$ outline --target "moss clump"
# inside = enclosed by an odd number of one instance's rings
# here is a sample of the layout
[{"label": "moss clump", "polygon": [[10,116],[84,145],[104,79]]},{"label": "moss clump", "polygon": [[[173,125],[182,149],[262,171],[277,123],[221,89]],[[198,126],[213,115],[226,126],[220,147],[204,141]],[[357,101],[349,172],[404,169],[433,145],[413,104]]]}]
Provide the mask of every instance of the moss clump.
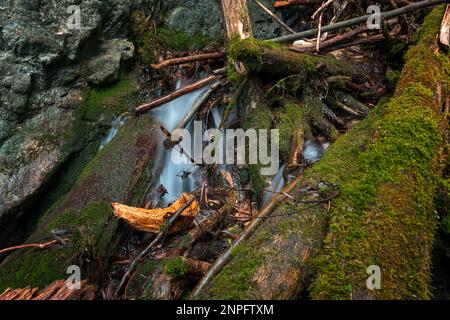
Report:
[{"label": "moss clump", "polygon": [[183,261],[180,257],[176,257],[176,258],[171,259],[164,262],[164,271],[169,275],[173,277],[184,277],[187,273],[188,271],[186,266]]},{"label": "moss clump", "polygon": [[168,50],[173,51],[185,51],[200,50],[204,48],[211,40],[203,36],[199,35],[195,35],[192,37],[188,35],[182,31],[172,30],[165,27],[159,27],[157,30],[157,37],[162,47]]},{"label": "moss clump", "polygon": [[292,140],[297,129],[302,128],[307,131],[307,124],[305,120],[305,116],[303,108],[299,105],[294,103],[287,102],[284,107],[278,123],[278,128],[280,131],[280,154],[285,157],[289,154],[291,146]]},{"label": "moss clump", "polygon": [[139,56],[144,64],[151,64],[154,59],[154,47],[156,42],[155,31],[155,25],[153,20],[148,18],[143,10],[137,10],[132,13],[131,18],[131,25],[133,33],[133,39],[137,46]]},{"label": "moss clump", "polygon": [[89,121],[98,121],[103,117],[108,118],[107,121],[120,114],[126,111],[130,111],[138,102],[138,87],[134,80],[129,76],[121,76],[119,81],[113,85],[108,87],[103,87],[93,88],[88,91],[86,97],[85,107],[83,108],[82,119]]}]

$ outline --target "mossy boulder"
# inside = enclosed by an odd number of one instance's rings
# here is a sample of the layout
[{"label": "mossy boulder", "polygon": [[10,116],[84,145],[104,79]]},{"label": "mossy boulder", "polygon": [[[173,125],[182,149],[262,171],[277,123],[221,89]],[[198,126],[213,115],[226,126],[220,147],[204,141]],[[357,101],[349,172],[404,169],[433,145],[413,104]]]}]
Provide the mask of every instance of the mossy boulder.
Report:
[{"label": "mossy boulder", "polygon": [[95,280],[99,271],[96,258],[102,259],[106,257],[109,248],[114,245],[116,223],[109,205],[114,201],[127,203],[132,198],[135,187],[142,173],[146,167],[151,166],[156,147],[155,138],[156,134],[155,127],[151,119],[145,115],[129,122],[121,128],[115,139],[98,153],[94,159],[88,164],[70,192],[56,203],[40,220],[35,231],[26,243],[42,242],[51,239],[51,230],[68,230],[71,234],[69,244],[65,247],[57,246],[44,251],[32,250],[18,251],[7,257],[0,267],[0,291],[7,287],[22,287],[31,286],[44,287],[54,280],[66,278],[66,266],[73,264],[79,264],[83,271],[82,277]]}]

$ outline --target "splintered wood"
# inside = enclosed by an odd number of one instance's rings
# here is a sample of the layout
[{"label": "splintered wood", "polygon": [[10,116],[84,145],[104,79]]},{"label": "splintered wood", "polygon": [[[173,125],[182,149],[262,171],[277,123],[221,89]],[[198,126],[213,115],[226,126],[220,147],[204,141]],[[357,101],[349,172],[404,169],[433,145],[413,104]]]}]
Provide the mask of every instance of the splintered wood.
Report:
[{"label": "splintered wood", "polygon": [[[115,215],[120,218],[123,219],[135,229],[141,231],[153,233],[158,233],[163,229],[168,219],[176,212],[191,200],[191,197],[187,194],[183,193],[180,199],[167,208],[146,209],[127,206],[119,203],[112,203],[113,210]],[[195,199],[183,212],[179,218],[168,231],[169,234],[175,233],[183,229],[193,221],[195,217],[200,211],[198,202]]]},{"label": "splintered wood", "polygon": [[95,296],[95,287],[86,284],[86,280],[80,283],[80,289],[70,289],[67,285],[66,280],[57,280],[40,292],[38,292],[38,288],[32,288],[28,287],[23,289],[15,289],[7,288],[0,296],[0,301],[27,300],[56,300],[60,301],[65,300],[94,300]]}]

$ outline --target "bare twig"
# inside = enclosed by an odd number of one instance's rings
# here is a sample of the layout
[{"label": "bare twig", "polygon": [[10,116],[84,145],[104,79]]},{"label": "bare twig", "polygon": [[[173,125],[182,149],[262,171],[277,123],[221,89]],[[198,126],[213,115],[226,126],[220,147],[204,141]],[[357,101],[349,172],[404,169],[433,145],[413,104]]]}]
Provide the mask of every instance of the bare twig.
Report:
[{"label": "bare twig", "polygon": [[[8,248],[7,248],[0,250],[0,254],[22,249],[31,248],[45,249],[52,246],[57,244],[61,244],[62,243],[58,240],[54,240],[44,243],[38,243],[21,245]],[[69,241],[69,238],[65,238],[63,239],[65,242]]]},{"label": "bare twig", "polygon": [[[381,19],[383,20],[393,18],[401,15],[428,7],[443,3],[448,2],[448,0],[426,0],[414,3],[394,10],[381,13]],[[322,27],[322,32],[326,32],[348,27],[359,24],[366,23],[368,18],[371,17],[371,14],[366,15],[343,21],[338,22],[334,24]],[[298,40],[316,35],[318,30],[316,28],[297,33],[276,38],[270,39],[270,41],[282,43],[285,42],[289,42]]]}]

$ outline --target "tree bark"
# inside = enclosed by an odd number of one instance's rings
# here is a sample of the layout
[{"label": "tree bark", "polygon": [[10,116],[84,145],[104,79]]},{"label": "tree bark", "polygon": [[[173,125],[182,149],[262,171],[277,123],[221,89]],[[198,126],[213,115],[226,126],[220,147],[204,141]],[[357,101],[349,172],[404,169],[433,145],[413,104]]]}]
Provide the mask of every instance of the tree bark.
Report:
[{"label": "tree bark", "polygon": [[248,10],[246,0],[221,0],[224,15],[225,25],[227,33],[228,38],[231,39],[232,37],[237,35],[239,38],[244,39],[248,38],[252,36],[252,31],[250,18],[248,14]]}]

